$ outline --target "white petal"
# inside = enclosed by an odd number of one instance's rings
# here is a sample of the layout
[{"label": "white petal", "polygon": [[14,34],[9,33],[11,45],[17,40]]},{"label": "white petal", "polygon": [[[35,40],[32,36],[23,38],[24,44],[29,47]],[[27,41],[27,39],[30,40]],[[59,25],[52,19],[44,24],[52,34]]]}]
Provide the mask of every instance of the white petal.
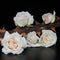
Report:
[{"label": "white petal", "polygon": [[24,50],[25,49],[21,49],[20,51],[15,54],[21,54]]},{"label": "white petal", "polygon": [[2,48],[2,52],[5,54],[8,54],[10,52],[4,48]]},{"label": "white petal", "polygon": [[27,42],[25,38],[23,36],[22,40],[23,44],[23,48],[26,48],[27,46]]}]

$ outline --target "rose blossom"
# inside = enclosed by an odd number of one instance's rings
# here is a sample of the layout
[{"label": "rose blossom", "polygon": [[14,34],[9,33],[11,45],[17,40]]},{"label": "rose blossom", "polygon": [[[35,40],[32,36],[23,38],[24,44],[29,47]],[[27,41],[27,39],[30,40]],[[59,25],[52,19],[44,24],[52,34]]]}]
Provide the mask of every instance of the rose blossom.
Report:
[{"label": "rose blossom", "polygon": [[42,14],[42,18],[45,23],[46,24],[53,23],[55,20],[55,16],[56,12],[54,10],[53,14],[51,13],[47,13],[43,15]]},{"label": "rose blossom", "polygon": [[49,30],[42,30],[42,35],[40,37],[39,42],[41,46],[45,47],[49,47],[55,44],[57,40],[56,32],[55,34],[53,31]]},{"label": "rose blossom", "polygon": [[33,16],[28,12],[26,11],[27,12],[21,11],[23,12],[18,12],[14,18],[15,25],[17,26],[17,25],[21,27],[28,26],[32,24],[33,24],[34,20]]},{"label": "rose blossom", "polygon": [[35,31],[31,31],[33,32],[29,32],[27,35],[27,37],[28,47],[36,47],[40,46],[38,43],[39,37],[37,36]]},{"label": "rose blossom", "polygon": [[27,43],[24,37],[23,37],[19,34],[17,32],[10,34],[9,35],[8,31],[6,31],[3,39],[1,43],[2,47],[3,45],[2,51],[3,53],[8,54],[8,53],[19,54],[23,52],[24,48],[28,47],[27,46]]}]

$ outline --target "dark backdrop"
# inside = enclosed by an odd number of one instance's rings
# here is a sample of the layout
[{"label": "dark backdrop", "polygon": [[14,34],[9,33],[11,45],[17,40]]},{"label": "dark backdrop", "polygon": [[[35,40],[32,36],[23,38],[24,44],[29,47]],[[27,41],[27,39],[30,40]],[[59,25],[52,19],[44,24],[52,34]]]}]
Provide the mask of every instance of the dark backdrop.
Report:
[{"label": "dark backdrop", "polygon": [[[39,0],[41,1],[37,0],[29,0],[31,1],[27,0],[23,0],[17,1],[19,0],[15,1],[8,1],[10,0],[6,1],[7,0],[3,1],[0,1],[0,27],[1,29],[4,25],[5,29],[10,30],[15,28],[15,27],[14,23],[13,18],[16,14],[18,12],[23,11],[27,11],[31,13],[34,17],[34,19],[39,21],[40,23],[41,19],[41,15],[48,12],[53,12],[54,9],[56,11],[56,15],[59,16],[60,16],[60,2],[57,0],[41,0],[43,1]],[[7,56],[1,53],[0,54],[1,57],[0,58],[1,60],[5,60],[3,59],[7,60],[16,59],[14,60],[20,59],[18,60],[22,59],[20,60],[27,60],[25,59],[32,60],[37,60],[35,59],[40,60],[38,59],[42,60],[46,60],[45,57],[49,58],[47,59],[50,60],[60,60],[60,28],[56,28],[57,34],[58,40],[57,38],[57,43],[55,47],[56,48],[55,50],[53,47],[51,51],[50,48],[45,49],[47,48],[41,48],[43,49],[39,48],[35,49],[37,48],[30,48],[32,49],[28,48],[26,52],[21,55],[17,56],[18,55],[14,56],[16,55],[13,56],[11,55],[7,55]],[[53,58],[55,59],[50,59]],[[30,54],[32,55],[29,55]]]},{"label": "dark backdrop", "polygon": [[37,0],[22,0],[18,1],[19,0],[15,1],[4,1],[0,2],[0,7],[1,5],[0,10],[0,28],[4,27],[3,26],[8,30],[14,29],[15,27],[14,23],[13,18],[16,14],[18,12],[23,11],[27,11],[31,13],[34,17],[35,20],[41,21],[41,15],[48,12],[52,12],[51,13],[55,10],[56,11],[56,15],[59,16],[60,16],[60,2],[57,0],[58,1],[46,0],[39,0],[41,1]]}]

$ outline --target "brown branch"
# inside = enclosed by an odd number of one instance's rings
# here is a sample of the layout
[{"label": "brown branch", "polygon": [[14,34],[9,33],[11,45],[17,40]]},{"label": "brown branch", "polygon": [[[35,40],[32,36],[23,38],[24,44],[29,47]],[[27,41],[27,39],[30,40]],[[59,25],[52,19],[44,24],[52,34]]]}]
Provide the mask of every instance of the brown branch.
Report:
[{"label": "brown branch", "polygon": [[48,24],[42,24],[44,23],[35,25],[28,27],[19,27],[9,32],[13,33],[11,32],[16,32],[16,31],[20,33],[26,32],[27,33],[33,31],[41,31],[43,29],[50,29],[54,27],[60,27],[60,20],[56,21],[54,23]]},{"label": "brown branch", "polygon": [[[35,31],[39,34],[42,34],[40,32],[44,29],[50,29],[55,30],[51,28],[58,27],[60,27],[60,18],[58,21],[57,19],[54,23],[46,24],[42,23],[35,25],[27,27],[28,26],[24,27],[16,27],[15,29],[8,31],[11,33],[16,32],[21,33],[19,34],[25,35],[30,32],[33,31]],[[3,31],[5,32],[0,32],[0,36],[2,39],[4,35],[6,30]],[[40,33],[38,33],[38,32],[39,32]],[[24,34],[22,34],[22,33],[23,33]]]}]

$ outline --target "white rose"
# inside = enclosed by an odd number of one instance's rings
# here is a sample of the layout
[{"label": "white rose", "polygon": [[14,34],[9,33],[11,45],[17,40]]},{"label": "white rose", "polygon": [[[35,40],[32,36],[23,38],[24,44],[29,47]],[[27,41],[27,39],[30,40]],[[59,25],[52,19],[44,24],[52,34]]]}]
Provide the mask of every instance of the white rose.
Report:
[{"label": "white rose", "polygon": [[36,47],[40,46],[38,43],[39,37],[37,36],[35,31],[31,32],[30,31],[27,35],[27,37],[28,47]]},{"label": "white rose", "polygon": [[28,12],[26,11],[27,12],[21,11],[23,12],[18,12],[16,16],[14,18],[15,25],[17,26],[17,25],[21,27],[28,26],[31,24],[33,24],[34,20],[33,16]]},{"label": "white rose", "polygon": [[8,53],[19,54],[23,52],[24,48],[28,47],[27,46],[27,43],[24,37],[23,37],[19,34],[17,32],[10,34],[9,35],[8,31],[6,31],[3,39],[1,43],[2,47],[3,45],[2,51],[3,53],[8,54]]},{"label": "white rose", "polygon": [[47,13],[43,15],[42,14],[42,18],[45,23],[45,24],[54,23],[55,19],[55,15],[56,13],[54,10],[53,14],[49,13]]},{"label": "white rose", "polygon": [[49,47],[55,44],[57,40],[56,32],[55,34],[53,31],[49,30],[42,30],[42,35],[40,37],[39,42],[41,46],[45,47]]}]

